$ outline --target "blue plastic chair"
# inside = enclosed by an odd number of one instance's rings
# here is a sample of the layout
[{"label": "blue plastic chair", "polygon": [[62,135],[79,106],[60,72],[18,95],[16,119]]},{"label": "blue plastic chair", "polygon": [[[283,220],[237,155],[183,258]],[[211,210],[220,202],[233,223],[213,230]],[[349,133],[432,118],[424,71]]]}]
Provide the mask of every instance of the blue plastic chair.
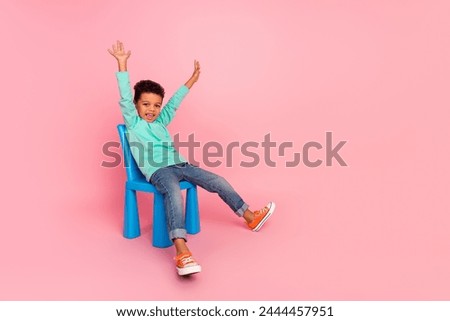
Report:
[{"label": "blue plastic chair", "polygon": [[[169,238],[166,222],[164,203],[162,194],[157,191],[154,185],[148,182],[137,165],[131,153],[130,147],[126,135],[126,127],[123,123],[117,126],[124,156],[127,179],[125,186],[124,228],[123,231],[124,238],[135,238],[140,236],[140,227],[136,191],[146,192],[154,194],[153,209],[153,231],[152,244],[156,247],[163,248],[171,246],[172,242]],[[186,229],[189,234],[197,234],[200,230],[200,226],[198,202],[197,186],[183,180],[179,183],[182,190],[186,189],[185,225]]]}]

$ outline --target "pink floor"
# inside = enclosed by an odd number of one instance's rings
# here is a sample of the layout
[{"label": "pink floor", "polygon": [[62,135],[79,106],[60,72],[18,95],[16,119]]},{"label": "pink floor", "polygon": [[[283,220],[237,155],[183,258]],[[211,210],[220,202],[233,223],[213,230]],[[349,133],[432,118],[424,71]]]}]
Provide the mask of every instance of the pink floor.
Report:
[{"label": "pink floor", "polygon": [[[358,181],[364,174],[355,167],[327,173],[327,169],[314,171],[297,169],[301,174],[295,180],[269,172],[266,178],[254,179],[251,183],[233,176],[229,179],[246,192],[248,203],[260,205],[269,198],[275,200],[278,206],[275,214],[258,234],[248,231],[219,198],[204,191],[200,192],[202,232],[189,238],[189,244],[203,268],[202,273],[186,278],[176,276],[173,260],[173,248],[159,249],[151,247],[150,196],[140,194],[142,237],[132,240],[121,237],[122,203],[121,185],[113,188],[112,197],[99,208],[91,206],[89,199],[81,200],[71,205],[37,210],[28,224],[21,223],[21,217],[9,218],[17,227],[3,232],[4,242],[3,254],[0,299],[26,300],[392,300],[450,299],[448,272],[450,265],[446,252],[448,248],[448,218],[436,211],[425,212],[429,205],[418,206],[414,201],[419,189],[411,185],[401,187],[395,178],[366,174],[365,181]],[[365,182],[381,180],[392,187],[391,191],[376,190]],[[424,197],[430,204],[444,195],[430,193]],[[320,179],[325,174],[328,180]]]}]

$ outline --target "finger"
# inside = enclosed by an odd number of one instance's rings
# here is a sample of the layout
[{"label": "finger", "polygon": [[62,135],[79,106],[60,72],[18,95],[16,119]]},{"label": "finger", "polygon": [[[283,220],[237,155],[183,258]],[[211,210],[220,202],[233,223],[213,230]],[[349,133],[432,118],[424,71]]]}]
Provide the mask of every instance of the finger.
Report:
[{"label": "finger", "polygon": [[128,51],[127,53],[127,57],[129,57],[131,55],[131,51]]},{"label": "finger", "polygon": [[108,48],[107,51],[112,55],[114,55],[112,51],[110,51],[112,50]]},{"label": "finger", "polygon": [[112,48],[115,53],[117,50],[117,49],[116,45],[113,44]]}]

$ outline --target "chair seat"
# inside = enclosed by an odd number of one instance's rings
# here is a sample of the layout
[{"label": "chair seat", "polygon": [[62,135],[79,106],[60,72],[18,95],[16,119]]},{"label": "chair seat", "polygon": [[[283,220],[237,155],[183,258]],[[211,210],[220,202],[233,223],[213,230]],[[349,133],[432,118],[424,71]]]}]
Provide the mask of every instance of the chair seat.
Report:
[{"label": "chair seat", "polygon": [[[152,193],[156,193],[158,192],[154,185],[146,181],[145,178],[139,178],[132,180],[128,180],[126,183],[126,188],[131,190],[147,192]],[[180,183],[180,189],[184,190],[185,189],[193,188],[195,186],[194,185],[184,180],[183,179]]]}]

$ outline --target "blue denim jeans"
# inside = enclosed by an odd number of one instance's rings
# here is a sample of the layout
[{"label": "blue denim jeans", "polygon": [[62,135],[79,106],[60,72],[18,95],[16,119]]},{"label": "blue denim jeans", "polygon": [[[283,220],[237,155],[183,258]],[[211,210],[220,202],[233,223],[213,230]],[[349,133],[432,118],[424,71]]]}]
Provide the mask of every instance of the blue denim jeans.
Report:
[{"label": "blue denim jeans", "polygon": [[182,163],[165,167],[159,169],[150,177],[150,181],[163,196],[170,239],[183,238],[186,240],[186,231],[184,222],[183,207],[183,201],[179,184],[180,180],[184,180],[201,187],[210,192],[217,193],[224,202],[241,218],[248,206],[237,193],[233,188],[223,177],[188,163]]}]

